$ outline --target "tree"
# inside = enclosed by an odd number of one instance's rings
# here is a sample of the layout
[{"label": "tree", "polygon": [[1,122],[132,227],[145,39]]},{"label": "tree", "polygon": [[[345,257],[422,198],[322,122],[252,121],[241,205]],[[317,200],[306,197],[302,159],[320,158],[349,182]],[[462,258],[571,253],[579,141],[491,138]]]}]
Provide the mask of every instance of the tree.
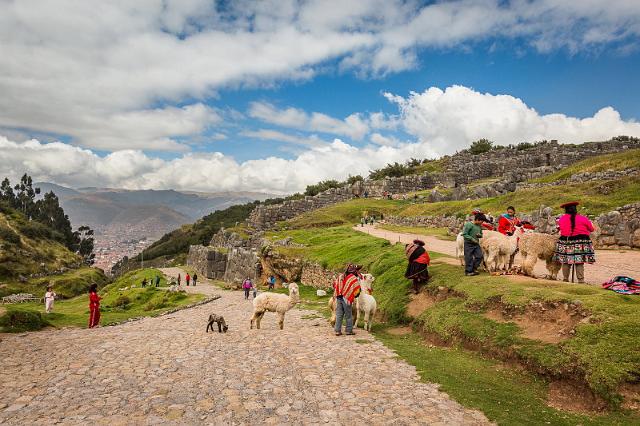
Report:
[{"label": "tree", "polygon": [[307,186],[304,194],[308,196],[314,196],[320,193],[332,188],[336,188],[340,186],[339,182],[335,180],[325,180],[327,181],[322,181],[314,185]]},{"label": "tree", "polygon": [[364,181],[364,178],[360,175],[353,176],[349,175],[346,181],[347,184],[352,185],[357,182]]},{"label": "tree", "polygon": [[4,201],[11,207],[16,207],[16,198],[11,185],[9,179],[5,177],[0,186],[0,200]]},{"label": "tree", "polygon": [[94,247],[94,231],[90,227],[83,225],[76,230],[73,234],[76,243],[74,248],[76,252],[83,258],[83,262],[88,265],[92,265],[95,261],[95,254],[93,253]]},{"label": "tree", "polygon": [[388,176],[391,177],[399,177],[411,174],[413,173],[413,169],[406,165],[396,162],[392,164],[387,164],[384,168],[378,169],[370,172],[369,178],[374,180],[378,180]]},{"label": "tree", "polygon": [[33,183],[32,178],[25,173],[22,177],[20,183],[15,185],[15,192],[16,203],[15,207],[19,210],[30,219],[35,208],[35,196],[40,193],[40,188],[33,188]]},{"label": "tree", "polygon": [[43,199],[37,201],[33,210],[33,219],[56,231],[62,235],[64,239],[63,244],[68,248],[75,251],[75,247],[77,243],[70,220],[59,203],[58,197],[51,191],[44,195]]},{"label": "tree", "polygon": [[469,152],[474,155],[476,155],[487,152],[491,151],[493,148],[493,142],[485,138],[482,138],[472,143],[469,149]]}]

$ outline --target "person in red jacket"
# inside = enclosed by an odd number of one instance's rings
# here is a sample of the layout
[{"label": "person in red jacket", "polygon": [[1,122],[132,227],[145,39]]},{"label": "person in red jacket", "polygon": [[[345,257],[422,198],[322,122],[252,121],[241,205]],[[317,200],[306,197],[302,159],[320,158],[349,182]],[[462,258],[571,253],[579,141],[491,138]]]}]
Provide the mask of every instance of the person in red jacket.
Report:
[{"label": "person in red jacket", "polygon": [[498,224],[498,232],[507,235],[511,235],[515,232],[516,228],[520,223],[519,219],[517,218],[515,209],[512,205],[507,208],[507,213],[501,215]]},{"label": "person in red jacket", "polygon": [[354,303],[355,298],[359,296],[361,289],[359,282],[359,272],[361,268],[357,265],[349,264],[344,273],[339,275],[334,282],[334,294],[333,296],[336,300],[336,315],[335,332],[336,336],[342,336],[342,321],[345,320],[346,324],[346,335],[354,335],[353,328],[352,304]]},{"label": "person in red jacket", "polygon": [[97,284],[93,283],[90,287],[89,292],[89,307],[90,311],[89,324],[89,328],[93,328],[99,325],[100,317],[100,303],[101,297],[97,293]]},{"label": "person in red jacket", "polygon": [[190,277],[189,273],[186,273],[185,279],[186,283],[186,286],[189,286],[190,284],[191,277]]}]

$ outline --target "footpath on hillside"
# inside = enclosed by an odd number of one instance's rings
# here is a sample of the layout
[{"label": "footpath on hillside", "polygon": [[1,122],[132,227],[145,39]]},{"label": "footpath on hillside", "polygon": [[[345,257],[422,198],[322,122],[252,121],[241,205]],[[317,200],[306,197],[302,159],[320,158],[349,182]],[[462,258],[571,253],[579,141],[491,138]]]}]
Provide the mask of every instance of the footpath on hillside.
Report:
[{"label": "footpath on hillside", "polygon": [[[320,424],[327,423],[376,424],[488,424],[483,414],[463,407],[438,390],[436,385],[419,382],[415,368],[398,359],[394,353],[359,328],[355,337],[335,337],[325,319],[309,311],[294,309],[286,314],[284,330],[278,330],[276,315],[266,313],[261,330],[248,329],[253,304],[238,291],[224,291],[201,279],[197,287],[189,287],[187,291],[222,296],[211,303],[160,317],[148,318],[118,326],[93,329],[65,329],[4,336],[0,344],[0,359],[4,360],[0,374],[0,423],[13,424],[63,423],[68,424]],[[229,325],[229,333],[204,333],[209,313],[223,314]],[[169,276],[186,275],[180,268],[164,269]]]},{"label": "footpath on hillside", "polygon": [[[640,251],[626,250],[596,250],[596,263],[592,265],[585,265],[585,281],[590,284],[595,284],[599,285],[618,275],[629,276],[640,280]],[[363,226],[357,225],[352,229],[395,243],[399,242],[405,244],[417,239],[425,241],[428,250],[452,256],[456,256],[456,245],[455,241],[442,240],[437,237],[417,234],[401,233],[378,228],[374,225],[367,225]],[[535,267],[534,272],[538,277],[545,277],[547,273],[544,261],[538,260]],[[516,258],[516,262],[522,262],[519,254]]]}]

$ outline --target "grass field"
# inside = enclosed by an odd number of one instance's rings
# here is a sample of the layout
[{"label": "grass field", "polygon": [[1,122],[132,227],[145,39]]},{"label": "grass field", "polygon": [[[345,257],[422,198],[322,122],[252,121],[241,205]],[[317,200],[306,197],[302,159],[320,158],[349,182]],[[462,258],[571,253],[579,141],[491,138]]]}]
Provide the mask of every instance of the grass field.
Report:
[{"label": "grass field", "polygon": [[[640,327],[640,298],[620,295],[587,285],[568,284],[523,278],[515,282],[505,277],[493,277],[486,275],[475,277],[465,277],[461,268],[444,263],[437,263],[430,268],[433,278],[427,288],[434,293],[449,288],[452,297],[439,301],[426,309],[416,322],[417,327],[448,342],[468,344],[487,354],[499,358],[516,360],[530,370],[553,376],[574,378],[585,383],[614,407],[621,401],[616,391],[620,384],[640,377],[640,335],[636,332]],[[374,292],[382,318],[389,324],[408,324],[407,308],[410,298],[407,291],[410,283],[403,276],[406,265],[403,247],[351,230],[348,226],[324,229],[279,231],[269,235],[276,240],[290,235],[296,243],[306,244],[295,253],[318,262],[326,268],[340,270],[348,261],[363,264],[366,271],[376,276]],[[495,306],[518,313],[535,303],[573,304],[590,313],[590,321],[578,324],[574,335],[562,342],[549,343],[525,337],[522,328],[514,322],[493,321],[484,314]],[[432,259],[436,260],[440,256],[433,254]]]},{"label": "grass field", "polygon": [[[186,305],[204,299],[202,295],[188,295],[184,293],[170,293],[166,291],[166,282],[161,272],[155,269],[145,269],[128,273],[98,292],[102,296],[101,307],[101,324],[106,325],[132,318],[144,316],[154,316],[172,308]],[[53,314],[45,314],[43,305],[30,303],[10,305],[6,305],[7,312],[0,319],[0,328],[6,332],[18,332],[39,329],[46,326],[60,327],[86,327],[89,313],[87,295],[83,295],[67,300],[60,300],[55,302]],[[144,289],[140,287],[143,278],[151,279],[157,275],[161,276],[161,288],[149,287]]]},{"label": "grass field", "polygon": [[404,226],[387,224],[380,224],[376,227],[378,228],[400,233],[417,234],[417,235],[434,236],[442,240],[451,241],[455,241],[456,237],[448,234],[448,228],[437,228],[415,227]]}]

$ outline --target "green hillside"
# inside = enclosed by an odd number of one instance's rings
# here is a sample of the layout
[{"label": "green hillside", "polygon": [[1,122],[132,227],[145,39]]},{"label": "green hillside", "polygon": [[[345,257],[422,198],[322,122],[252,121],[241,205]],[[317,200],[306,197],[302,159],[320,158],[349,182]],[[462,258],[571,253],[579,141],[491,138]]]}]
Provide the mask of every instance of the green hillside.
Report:
[{"label": "green hillside", "polygon": [[55,271],[64,268],[76,267],[82,262],[81,258],[67,249],[62,243],[57,240],[53,230],[35,221],[28,221],[24,215],[12,209],[4,207],[0,211],[0,281],[11,279],[16,279],[20,276],[28,276],[32,274]]}]

